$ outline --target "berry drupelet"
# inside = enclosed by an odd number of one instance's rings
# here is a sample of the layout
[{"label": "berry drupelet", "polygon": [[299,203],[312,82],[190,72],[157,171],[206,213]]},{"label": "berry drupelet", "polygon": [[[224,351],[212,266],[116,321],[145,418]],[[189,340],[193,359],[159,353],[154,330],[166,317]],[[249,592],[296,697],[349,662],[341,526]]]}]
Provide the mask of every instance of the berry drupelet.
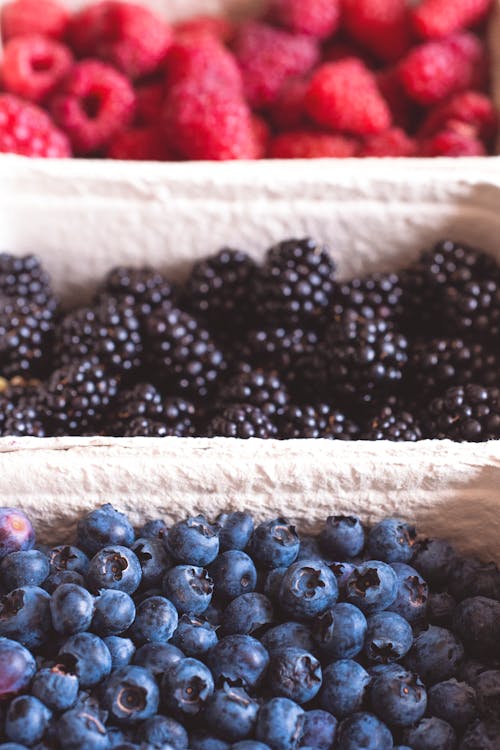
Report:
[{"label": "berry drupelet", "polygon": [[377,406],[376,413],[369,418],[362,433],[362,439],[367,440],[387,440],[395,442],[405,441],[410,442],[414,442],[422,439],[422,432],[417,417],[396,399],[389,399],[384,403]]},{"label": "berry drupelet", "polygon": [[289,395],[277,372],[260,370],[248,368],[243,368],[241,372],[231,378],[219,388],[218,398],[221,403],[230,404],[244,403],[257,407],[267,415],[270,419],[274,419],[287,405],[289,400]]},{"label": "berry drupelet", "polygon": [[15,256],[5,253],[0,253],[0,293],[11,298],[21,298],[41,307],[55,308],[56,304],[52,289],[49,275],[37,257],[29,255],[23,257]]},{"label": "berry drupelet", "polygon": [[46,415],[42,406],[40,396],[41,396],[40,385],[36,383],[27,383],[21,379],[16,378],[9,382],[0,379],[0,436],[23,436],[44,437],[46,433]]},{"label": "berry drupelet", "polygon": [[333,310],[335,314],[340,314],[345,310],[353,310],[368,319],[398,319],[402,317],[403,292],[398,275],[394,273],[375,273],[368,276],[354,279],[339,284],[334,295]]},{"label": "berry drupelet", "polygon": [[9,378],[21,375],[32,377],[42,376],[48,371],[51,361],[51,351],[54,328],[54,310],[45,305],[41,305],[26,298],[4,296],[0,289],[0,308],[2,312],[0,320],[0,371],[4,376]]},{"label": "berry drupelet", "polygon": [[135,316],[142,321],[154,311],[160,308],[167,309],[175,303],[177,291],[174,285],[170,282],[158,271],[148,266],[141,267],[119,266],[111,270],[104,280],[103,291],[116,298],[125,300],[133,310]]},{"label": "berry drupelet", "polygon": [[120,392],[113,404],[112,409],[107,413],[106,433],[118,436],[161,436],[176,435],[180,437],[187,437],[195,434],[194,422],[195,414],[195,406],[181,397],[164,397],[154,385],[147,383],[139,383],[134,386]]},{"label": "berry drupelet", "polygon": [[265,413],[259,408],[250,404],[233,404],[222,408],[210,421],[207,430],[208,437],[234,437],[246,439],[254,437],[261,438],[271,438],[276,436],[276,426]]},{"label": "berry drupelet", "polygon": [[313,405],[302,405],[290,404],[281,411],[278,418],[279,437],[283,439],[304,438],[321,438],[345,440],[355,440],[359,438],[360,430],[358,425],[341,412],[334,409],[327,404],[318,403]]}]

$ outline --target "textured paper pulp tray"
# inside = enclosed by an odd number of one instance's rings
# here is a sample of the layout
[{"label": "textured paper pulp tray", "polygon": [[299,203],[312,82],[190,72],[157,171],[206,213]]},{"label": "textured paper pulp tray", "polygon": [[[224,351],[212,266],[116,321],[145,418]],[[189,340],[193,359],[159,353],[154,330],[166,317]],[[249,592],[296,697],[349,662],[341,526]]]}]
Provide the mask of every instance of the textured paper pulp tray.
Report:
[{"label": "textured paper pulp tray", "polygon": [[[372,162],[344,161],[332,169],[330,163],[289,163],[279,172],[250,165],[225,164],[214,177],[210,165],[176,165],[168,174],[152,165],[147,174],[132,165],[119,165],[103,179],[94,175],[92,163],[82,161],[81,180],[69,183],[64,164],[55,161],[49,165],[11,158],[0,201],[0,247],[21,253],[36,252],[45,260],[67,302],[83,301],[104,272],[115,263],[152,263],[177,279],[183,276],[194,259],[207,255],[227,243],[249,250],[256,259],[262,258],[267,245],[288,236],[310,234],[331,245],[342,275],[400,266],[442,236],[475,243],[500,256],[500,172],[498,160],[445,160],[431,168],[415,161],[410,172],[401,161]],[[408,444],[202,439],[0,438],[0,504],[22,505],[34,518],[46,539],[64,538],[80,513],[107,500],[130,512],[134,521],[161,514],[169,521],[200,510],[213,517],[224,508],[250,508],[260,517],[283,512],[304,528],[312,529],[329,513],[356,512],[369,521],[390,513],[414,519],[424,531],[449,537],[461,547],[500,561],[500,442],[469,446],[437,441]]]}]

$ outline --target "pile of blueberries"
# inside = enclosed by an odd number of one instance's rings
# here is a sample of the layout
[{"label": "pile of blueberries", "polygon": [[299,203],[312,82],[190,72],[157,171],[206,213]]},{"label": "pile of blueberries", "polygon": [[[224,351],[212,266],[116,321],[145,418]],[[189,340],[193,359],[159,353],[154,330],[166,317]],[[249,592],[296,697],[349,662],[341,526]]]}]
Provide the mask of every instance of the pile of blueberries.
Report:
[{"label": "pile of blueberries", "polygon": [[390,517],[366,529],[355,516],[330,516],[317,536],[300,536],[285,518],[255,524],[249,512],[230,512],[211,523],[203,516],[190,517],[168,528],[162,520],[152,520],[135,532],[127,516],[108,504],[93,511],[78,523],[76,543],[52,547],[36,544],[32,523],[19,509],[0,508],[0,733],[2,750],[188,750],[415,750],[500,750],[500,572],[497,566],[459,555],[445,540],[418,537],[412,525]]}]

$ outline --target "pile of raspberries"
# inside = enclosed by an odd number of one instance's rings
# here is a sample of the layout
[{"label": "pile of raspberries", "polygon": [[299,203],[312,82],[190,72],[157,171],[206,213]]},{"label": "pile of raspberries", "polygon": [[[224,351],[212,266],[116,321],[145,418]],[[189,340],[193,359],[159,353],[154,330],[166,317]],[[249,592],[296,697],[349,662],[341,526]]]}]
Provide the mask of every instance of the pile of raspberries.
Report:
[{"label": "pile of raspberries", "polygon": [[138,160],[219,160],[268,158],[481,156],[494,152],[497,116],[489,94],[488,61],[485,33],[492,0],[281,0],[271,0],[262,18],[234,23],[223,17],[198,16],[172,26],[144,6],[119,0],[100,0],[72,15],[56,0],[13,0],[5,5],[0,19],[4,46],[0,72],[0,151],[40,157],[97,157]]}]

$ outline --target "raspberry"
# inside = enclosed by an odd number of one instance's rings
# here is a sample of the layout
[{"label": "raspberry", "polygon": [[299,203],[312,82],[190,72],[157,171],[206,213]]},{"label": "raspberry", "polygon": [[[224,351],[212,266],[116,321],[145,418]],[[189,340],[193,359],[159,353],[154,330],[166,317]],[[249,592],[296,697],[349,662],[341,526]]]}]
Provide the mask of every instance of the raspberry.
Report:
[{"label": "raspberry", "polygon": [[342,37],[335,36],[333,40],[325,45],[322,49],[322,63],[335,62],[349,58],[358,58],[369,68],[376,66],[376,62],[373,57],[364,47],[350,39],[346,39]]},{"label": "raspberry", "polygon": [[270,145],[268,154],[270,158],[278,159],[311,158],[347,158],[355,155],[357,148],[357,142],[343,136],[309,130],[297,130],[280,134],[273,139]]},{"label": "raspberry", "polygon": [[295,77],[289,79],[282,88],[279,93],[269,112],[273,125],[280,129],[289,129],[298,127],[304,124],[305,116],[305,97],[308,87],[308,81],[300,77]]},{"label": "raspberry", "polygon": [[242,88],[241,74],[233,55],[216,39],[206,34],[186,34],[174,42],[169,51],[166,60],[167,84],[172,86],[187,79],[210,81],[214,84],[234,91],[241,92]]},{"label": "raspberry", "polygon": [[68,139],[61,131],[57,129],[48,115],[35,105],[29,104],[9,94],[0,94],[0,153],[12,153],[34,157],[64,158],[71,156],[71,149]]},{"label": "raspberry", "polygon": [[270,139],[270,129],[266,122],[263,118],[256,115],[252,115],[251,122],[251,126],[253,137],[255,153],[254,158],[259,159],[265,158],[268,150]]},{"label": "raspberry", "polygon": [[367,157],[407,157],[415,155],[417,148],[416,142],[412,139],[400,128],[393,128],[382,133],[372,136],[366,140],[358,153],[358,156]]},{"label": "raspberry", "polygon": [[411,43],[406,0],[343,0],[343,16],[344,26],[353,39],[363,45],[371,52],[384,61],[394,62],[403,56],[409,48]]},{"label": "raspberry", "polygon": [[417,7],[410,9],[410,16],[414,29],[419,36],[425,39],[441,38],[475,25],[482,21],[487,15],[492,5],[492,0],[455,0],[451,2],[447,0],[422,0]]},{"label": "raspberry", "polygon": [[68,10],[56,0],[14,0],[2,6],[1,19],[1,30],[4,41],[20,36],[37,34],[56,39],[61,39],[65,34],[69,18]]},{"label": "raspberry", "polygon": [[241,26],[234,42],[234,51],[242,72],[245,95],[251,106],[258,108],[271,104],[276,98],[280,90],[290,76],[304,75],[310,71],[318,61],[319,53],[318,46],[315,40],[304,35],[300,35],[274,28],[266,24],[257,22],[248,22]]},{"label": "raspberry", "polygon": [[198,34],[202,33],[212,35],[220,41],[224,43],[229,43],[233,37],[235,32],[234,24],[227,18],[221,16],[199,15],[177,23],[174,27],[174,31],[176,35],[191,34]]},{"label": "raspberry", "polygon": [[6,90],[23,98],[37,103],[41,101],[52,92],[61,79],[68,73],[73,61],[70,50],[63,44],[41,36],[33,35],[13,38],[5,46],[2,66],[3,82]]},{"label": "raspberry", "polygon": [[475,69],[482,63],[483,51],[482,46],[478,39],[469,34],[461,34],[442,41],[428,42],[414,48],[399,65],[399,77],[408,96],[424,106],[429,106],[440,102],[458,91],[469,88],[473,82],[475,74]]},{"label": "raspberry", "polygon": [[165,142],[165,137],[158,127],[148,126],[127,129],[117,134],[113,139],[111,144],[106,153],[107,158],[124,160],[143,161],[163,161],[172,160],[172,157]]},{"label": "raspberry", "polygon": [[163,114],[163,119],[167,141],[181,158],[204,160],[255,159],[257,154],[256,141],[249,109],[241,98],[221,88],[192,80],[186,80],[169,91]]},{"label": "raspberry", "polygon": [[420,118],[420,114],[418,106],[407,96],[400,79],[397,68],[387,68],[376,74],[377,85],[391,112],[394,124],[408,132],[414,130],[415,124]]},{"label": "raspberry", "polygon": [[172,40],[172,30],[160,17],[147,8],[138,4],[125,2],[121,0],[104,0],[84,8],[74,16],[70,23],[69,38],[74,49],[80,57],[96,57],[112,64],[132,79],[155,72],[164,59]]},{"label": "raspberry", "polygon": [[90,153],[107,145],[116,134],[127,125],[133,114],[135,103],[135,95],[130,83],[123,75],[110,66],[93,60],[77,63],[65,80],[52,102],[52,111],[55,121],[66,133],[70,139],[76,152],[80,154]]},{"label": "raspberry", "polygon": [[272,20],[296,33],[306,34],[321,39],[331,36],[336,30],[339,24],[340,16],[340,0],[310,0],[306,3],[302,0],[272,0],[270,12]]},{"label": "raspberry", "polygon": [[464,132],[468,129],[469,133],[489,143],[495,138],[498,124],[498,118],[493,102],[486,96],[476,91],[467,91],[455,95],[429,112],[419,132],[420,137],[428,137],[443,129],[450,129]]},{"label": "raspberry", "polygon": [[354,134],[367,135],[380,132],[389,128],[391,124],[391,116],[389,110],[376,85],[375,78],[362,62],[352,58],[320,66],[313,76],[306,97],[306,105],[308,113],[318,124]]},{"label": "raspberry", "polygon": [[162,81],[144,84],[135,88],[136,99],[135,123],[142,126],[153,125],[159,122],[165,97],[165,87]]},{"label": "raspberry", "polygon": [[430,138],[422,142],[420,148],[420,155],[426,157],[449,156],[447,157],[486,156],[486,150],[484,145],[481,141],[467,133],[463,134],[450,130],[443,130]]}]

